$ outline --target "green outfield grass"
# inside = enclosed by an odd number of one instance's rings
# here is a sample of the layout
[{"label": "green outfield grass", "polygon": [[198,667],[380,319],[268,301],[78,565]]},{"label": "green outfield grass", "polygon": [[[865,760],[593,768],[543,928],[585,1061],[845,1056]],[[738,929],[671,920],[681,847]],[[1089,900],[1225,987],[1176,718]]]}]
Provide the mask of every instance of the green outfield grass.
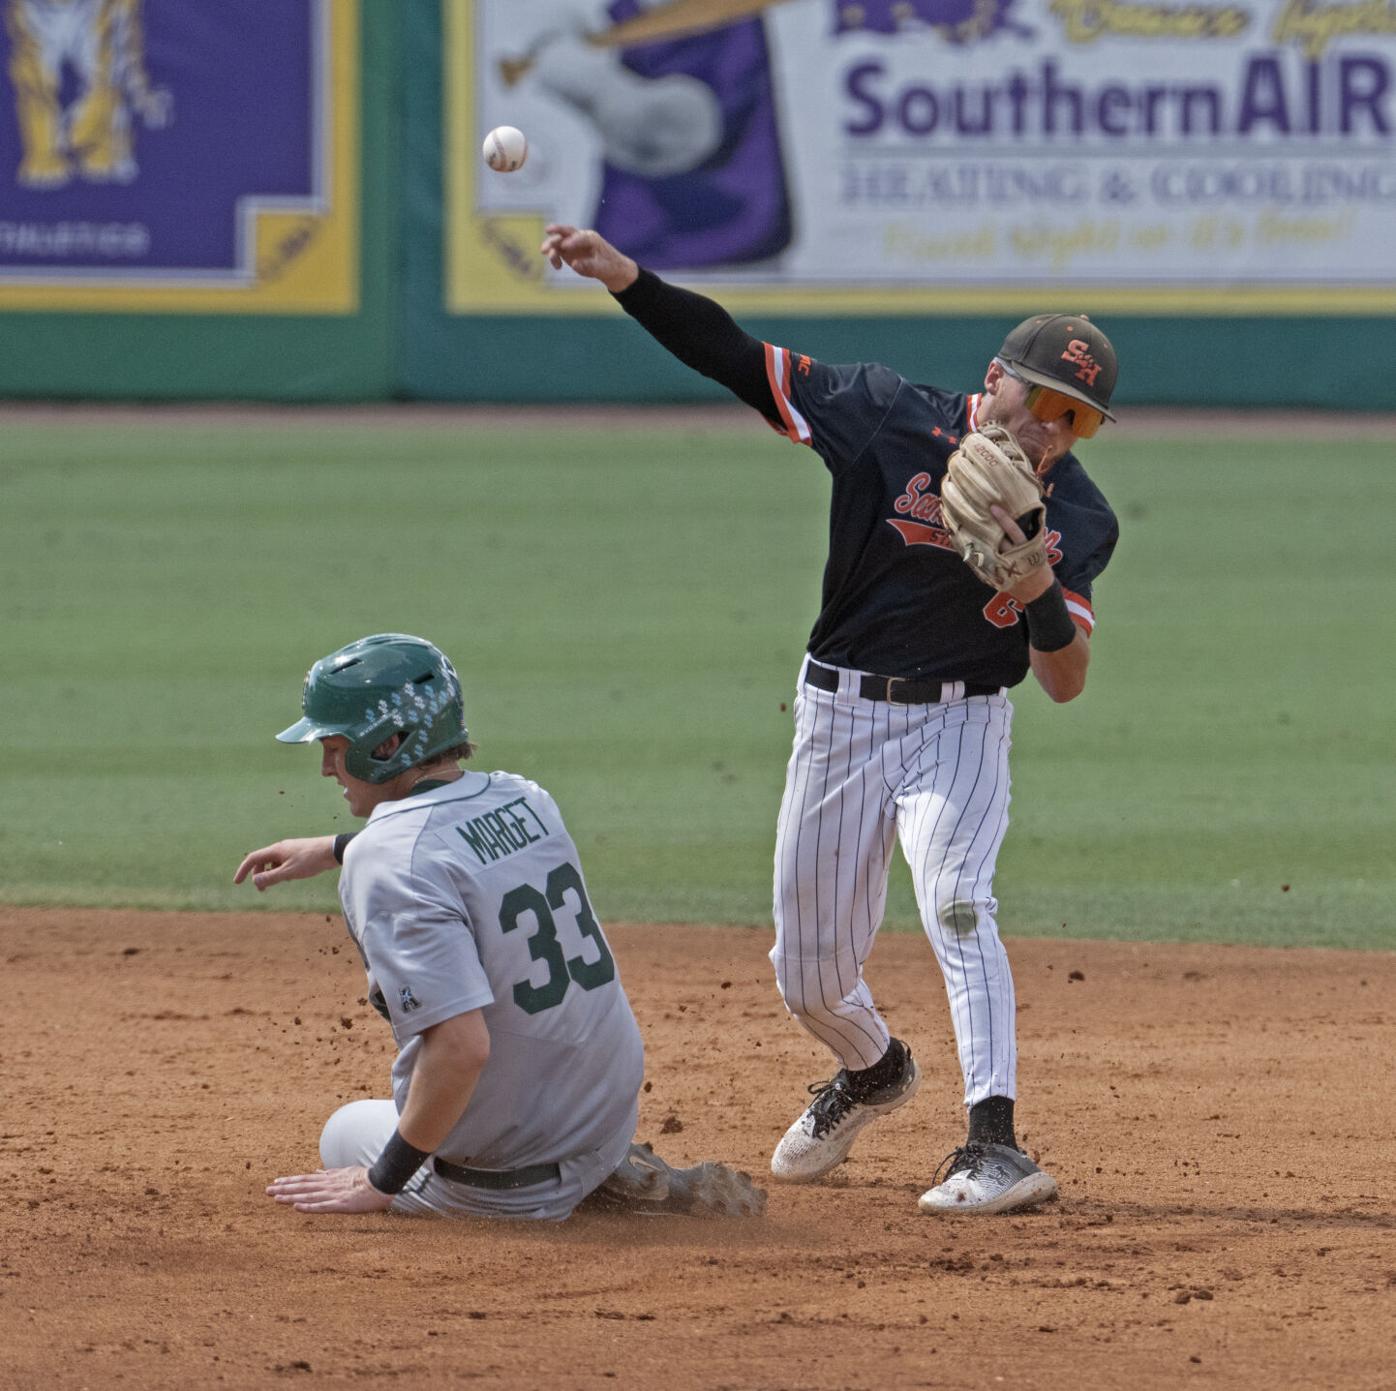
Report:
[{"label": "green outfield grass", "polygon": [[[605,918],[767,923],[774,820],[788,751],[793,678],[814,613],[823,558],[827,488],[819,460],[753,425],[609,431],[360,423],[328,428],[290,414],[261,423],[6,424],[0,442],[0,577],[6,637],[0,685],[6,720],[0,895],[6,902],[212,908],[333,907],[331,879],[262,896],[229,883],[241,852],[266,839],[348,826],[335,786],[319,779],[317,751],[279,747],[270,736],[295,716],[308,661],[365,632],[394,629],[430,635],[457,660],[482,764],[525,772],[553,789],[580,844],[596,904]],[[1396,895],[1390,527],[1396,502],[1390,443],[1352,443],[1339,454],[1284,437],[1202,441],[1099,440],[1084,457],[1122,517],[1124,540],[1096,595],[1100,623],[1087,695],[1057,708],[1030,684],[1018,690],[1013,818],[998,881],[1004,933],[1391,947]],[[915,921],[908,876],[899,866],[890,911],[900,925]]]}]

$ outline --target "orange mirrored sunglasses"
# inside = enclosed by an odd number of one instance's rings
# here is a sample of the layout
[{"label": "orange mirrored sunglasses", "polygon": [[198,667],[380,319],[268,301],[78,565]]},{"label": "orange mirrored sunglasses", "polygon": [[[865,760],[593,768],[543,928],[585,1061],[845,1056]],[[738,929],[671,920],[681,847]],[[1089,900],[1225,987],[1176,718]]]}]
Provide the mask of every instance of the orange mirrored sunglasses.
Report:
[{"label": "orange mirrored sunglasses", "polygon": [[1026,404],[1036,418],[1048,423],[1068,416],[1072,430],[1078,438],[1092,438],[1106,419],[1102,412],[1069,395],[1051,388],[1030,383],[1002,359],[996,358],[996,362],[1009,377],[1027,386]]},{"label": "orange mirrored sunglasses", "polygon": [[1105,418],[1102,412],[1062,392],[1043,386],[1030,384],[1025,403],[1033,415],[1042,422],[1050,422],[1067,417],[1074,434],[1080,438],[1091,438],[1097,433]]}]

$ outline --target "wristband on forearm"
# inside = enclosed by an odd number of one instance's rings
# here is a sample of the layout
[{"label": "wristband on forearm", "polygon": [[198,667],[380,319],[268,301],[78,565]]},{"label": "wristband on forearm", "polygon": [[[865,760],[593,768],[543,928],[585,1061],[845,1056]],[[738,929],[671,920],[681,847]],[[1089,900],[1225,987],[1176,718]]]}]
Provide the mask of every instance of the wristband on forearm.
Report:
[{"label": "wristband on forearm", "polygon": [[334,838],[332,852],[334,860],[339,864],[343,864],[345,852],[349,843],[358,832],[338,833]]},{"label": "wristband on forearm", "polygon": [[1048,653],[1066,648],[1074,641],[1077,627],[1068,610],[1060,581],[1054,580],[1052,586],[1040,596],[1024,606],[1030,646],[1041,652]]},{"label": "wristband on forearm", "polygon": [[420,1167],[430,1152],[418,1149],[405,1141],[399,1130],[395,1130],[367,1175],[370,1185],[384,1195],[394,1195],[399,1193]]}]

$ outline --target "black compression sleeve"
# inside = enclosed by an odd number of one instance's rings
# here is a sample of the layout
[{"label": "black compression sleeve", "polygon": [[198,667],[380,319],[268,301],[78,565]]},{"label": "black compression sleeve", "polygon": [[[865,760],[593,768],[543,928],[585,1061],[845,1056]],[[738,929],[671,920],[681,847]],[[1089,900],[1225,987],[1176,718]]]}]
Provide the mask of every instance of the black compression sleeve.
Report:
[{"label": "black compression sleeve", "polygon": [[718,303],[699,294],[671,285],[642,268],[636,282],[613,296],[623,309],[683,363],[722,385],[775,424],[782,423],[766,374],[764,344],[744,331]]}]

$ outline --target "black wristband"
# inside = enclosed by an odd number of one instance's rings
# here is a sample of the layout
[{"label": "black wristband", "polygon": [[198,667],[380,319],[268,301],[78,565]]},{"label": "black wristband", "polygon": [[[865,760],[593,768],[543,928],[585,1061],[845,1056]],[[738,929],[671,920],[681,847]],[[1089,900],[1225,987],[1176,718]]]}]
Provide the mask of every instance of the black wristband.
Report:
[{"label": "black wristband", "polygon": [[420,1167],[430,1152],[418,1149],[405,1141],[398,1130],[394,1130],[380,1155],[368,1172],[368,1181],[380,1194],[391,1195],[399,1193]]},{"label": "black wristband", "polygon": [[334,838],[332,851],[333,857],[338,864],[342,865],[346,848],[357,832],[338,833]]},{"label": "black wristband", "polygon": [[1054,580],[1052,586],[1039,597],[1024,606],[1030,645],[1039,652],[1052,652],[1066,648],[1074,641],[1077,627],[1068,610],[1060,581]]}]

